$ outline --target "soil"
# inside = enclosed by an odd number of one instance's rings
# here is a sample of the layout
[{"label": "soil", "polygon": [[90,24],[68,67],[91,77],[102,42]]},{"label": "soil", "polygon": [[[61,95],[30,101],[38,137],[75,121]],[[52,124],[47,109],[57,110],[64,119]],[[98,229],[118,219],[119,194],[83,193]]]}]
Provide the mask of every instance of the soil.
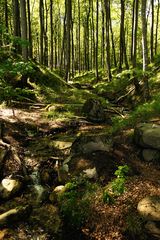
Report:
[{"label": "soil", "polygon": [[[143,234],[140,236],[140,230],[144,230],[139,218],[136,207],[139,201],[140,200],[147,195],[160,195],[160,166],[154,165],[150,163],[146,163],[142,161],[139,153],[139,149],[135,145],[132,139],[133,129],[129,129],[114,137],[114,141],[113,154],[119,163],[129,165],[132,170],[126,184],[126,192],[117,198],[114,204],[110,205],[102,203],[101,194],[97,194],[92,204],[92,213],[88,221],[83,227],[80,232],[64,232],[65,236],[65,240],[70,239],[76,240],[80,239],[111,240],[143,239]],[[24,109],[18,109],[4,108],[0,109],[0,121],[4,124],[2,138],[3,142],[9,144],[16,149],[16,153],[19,157],[23,167],[17,170],[12,161],[8,161],[8,166],[5,167],[3,171],[3,177],[13,173],[22,175],[31,173],[36,168],[52,167],[54,165],[57,158],[63,159],[69,155],[69,148],[60,149],[50,145],[50,141],[57,139],[59,136],[76,135],[79,131],[88,132],[86,131],[93,132],[103,131],[109,127],[108,125],[98,125],[90,123],[83,119],[75,120],[73,119],[69,122],[44,119],[43,114],[44,106],[36,104],[29,108],[24,105]],[[1,229],[0,234],[0,239],[17,239],[21,240],[30,239],[52,239],[40,227],[35,230],[24,223],[21,223],[13,229]],[[153,239],[144,231],[145,237],[148,239]],[[131,225],[135,225],[135,229],[131,230]]]}]

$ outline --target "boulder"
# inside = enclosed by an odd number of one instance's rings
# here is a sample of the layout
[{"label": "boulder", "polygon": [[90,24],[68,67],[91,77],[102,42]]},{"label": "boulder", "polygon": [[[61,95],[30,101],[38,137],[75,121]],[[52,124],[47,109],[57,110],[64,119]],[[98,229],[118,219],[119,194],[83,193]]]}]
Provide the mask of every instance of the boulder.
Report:
[{"label": "boulder", "polygon": [[112,143],[110,139],[109,139],[104,135],[105,136],[91,135],[82,135],[78,137],[77,138],[73,143],[71,149],[71,153],[72,155],[87,154],[97,151],[104,151],[108,152],[112,151]]},{"label": "boulder", "polygon": [[145,219],[149,221],[160,221],[160,196],[148,196],[144,198],[138,203],[137,209],[140,215]]},{"label": "boulder", "polygon": [[153,149],[160,150],[160,125],[148,123],[142,123],[144,124],[139,124],[135,129],[134,134],[135,143],[144,148],[149,148]]},{"label": "boulder", "polygon": [[11,225],[15,223],[16,222],[21,221],[26,219],[26,217],[28,217],[31,212],[32,209],[30,205],[26,205],[28,206],[21,206],[11,209],[8,211],[0,215],[0,224],[1,228],[3,226]]},{"label": "boulder", "polygon": [[147,162],[151,162],[160,163],[160,151],[153,149],[144,149],[142,152],[143,159]]},{"label": "boulder", "polygon": [[0,185],[0,198],[3,199],[10,199],[11,197],[16,195],[20,191],[22,187],[22,183],[18,180],[13,179],[9,179],[5,178],[6,179],[3,179]]},{"label": "boulder", "polygon": [[64,185],[60,185],[55,188],[54,189],[51,193],[49,197],[49,199],[53,204],[57,203],[58,196],[65,191],[65,186]]},{"label": "boulder", "polygon": [[95,99],[88,99],[84,104],[83,109],[82,107],[82,111],[87,118],[89,120],[93,122],[99,123],[100,122],[104,122],[106,120],[105,113],[105,112],[100,101]]}]

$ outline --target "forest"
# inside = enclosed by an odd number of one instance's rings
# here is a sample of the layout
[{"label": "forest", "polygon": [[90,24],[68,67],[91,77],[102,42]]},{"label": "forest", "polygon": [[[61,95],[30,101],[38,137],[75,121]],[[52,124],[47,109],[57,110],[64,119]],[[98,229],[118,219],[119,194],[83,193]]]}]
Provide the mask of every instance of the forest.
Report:
[{"label": "forest", "polygon": [[4,0],[0,0],[0,7],[0,240],[136,240],[155,240],[160,239],[160,92],[160,0]]}]

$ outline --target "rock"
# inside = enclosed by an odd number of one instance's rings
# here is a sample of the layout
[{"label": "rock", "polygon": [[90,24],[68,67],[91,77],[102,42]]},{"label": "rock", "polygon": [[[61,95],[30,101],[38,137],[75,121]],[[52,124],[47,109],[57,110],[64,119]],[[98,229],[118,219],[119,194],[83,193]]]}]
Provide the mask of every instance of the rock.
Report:
[{"label": "rock", "polygon": [[0,215],[0,226],[3,227],[1,226],[6,226],[10,224],[14,224],[16,222],[21,221],[26,219],[26,217],[28,217],[31,212],[32,209],[30,205],[26,205],[28,206],[23,206],[17,207],[13,209],[11,209],[8,211]]},{"label": "rock", "polygon": [[59,215],[58,208],[54,206],[51,204],[47,204],[43,206],[42,206],[39,208],[35,208],[33,211],[31,216],[29,220],[31,223],[32,224],[40,226],[47,232],[51,234],[54,240],[54,235],[58,234],[59,231],[61,226],[61,221]]},{"label": "rock", "polygon": [[59,185],[61,186],[57,186],[51,193],[49,197],[49,199],[53,204],[57,203],[57,199],[59,195],[65,191],[65,186],[63,185]]},{"label": "rock", "polygon": [[22,183],[18,180],[10,179],[4,178],[6,179],[3,179],[0,185],[0,198],[3,199],[7,199],[11,198],[11,197],[16,195],[20,191],[22,187]]},{"label": "rock", "polygon": [[151,221],[160,221],[160,196],[148,196],[144,198],[138,203],[137,209],[140,215],[146,219],[146,220]]},{"label": "rock", "polygon": [[88,99],[85,103],[82,109],[82,111],[84,114],[90,121],[95,122],[104,122],[106,119],[104,110],[102,106],[102,105],[99,100],[93,99]]},{"label": "rock", "polygon": [[89,178],[93,177],[91,178],[96,179],[94,178],[103,179],[107,181],[110,180],[114,173],[117,168],[116,160],[112,155],[105,151],[97,151],[89,154],[83,154],[76,156],[72,156],[71,160],[68,162],[69,170],[69,174],[72,176],[77,176],[82,174],[86,175],[87,174]]},{"label": "rock", "polygon": [[84,176],[90,179],[97,179],[98,174],[97,173],[95,166],[94,168],[90,168],[85,170],[83,170],[84,174]]},{"label": "rock", "polygon": [[135,129],[134,133],[134,137],[136,144],[140,145],[141,147],[154,149],[159,150],[160,150],[160,125],[153,124],[149,123],[142,123],[144,124],[139,124]]},{"label": "rock", "polygon": [[157,238],[155,239],[160,239],[160,222],[158,225],[157,222],[149,221],[148,221],[145,226],[145,227],[149,234],[155,237]]},{"label": "rock", "polygon": [[143,159],[148,162],[156,162],[154,163],[158,162],[157,163],[159,162],[160,164],[160,151],[153,149],[144,149],[142,152]]},{"label": "rock", "polygon": [[71,154],[75,155],[84,154],[88,154],[97,151],[104,151],[108,152],[112,151],[112,145],[111,140],[107,139],[107,137],[106,136],[84,135],[80,135],[73,143],[71,149]]}]

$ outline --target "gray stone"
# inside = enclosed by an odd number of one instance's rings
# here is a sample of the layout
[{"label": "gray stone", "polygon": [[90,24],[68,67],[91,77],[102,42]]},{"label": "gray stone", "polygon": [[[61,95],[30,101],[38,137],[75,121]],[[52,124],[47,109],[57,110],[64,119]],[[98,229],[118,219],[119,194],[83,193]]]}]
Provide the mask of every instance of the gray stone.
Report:
[{"label": "gray stone", "polygon": [[145,219],[149,221],[160,221],[160,196],[148,196],[144,198],[138,203],[137,209],[140,215]]},{"label": "gray stone", "polygon": [[112,149],[112,144],[110,140],[108,140],[106,136],[90,135],[80,135],[73,143],[71,149],[71,154],[77,155],[80,154],[88,154],[97,151],[103,151],[110,152]]},{"label": "gray stone", "polygon": [[88,99],[85,103],[82,109],[82,111],[84,114],[90,121],[95,122],[104,122],[106,120],[105,113],[104,109],[103,109],[102,105],[99,100],[93,99]]},{"label": "gray stone", "polygon": [[143,159],[148,162],[159,162],[160,164],[160,151],[153,149],[144,149],[142,152]]},{"label": "gray stone", "polygon": [[6,179],[3,179],[0,185],[0,198],[3,199],[7,199],[11,198],[11,197],[16,195],[21,190],[22,184],[19,180],[10,179],[4,178]]},{"label": "gray stone", "polygon": [[147,123],[143,123],[145,124],[140,124],[135,128],[134,137],[136,144],[140,145],[142,147],[147,148],[151,148],[155,149],[160,150],[160,125]]}]

